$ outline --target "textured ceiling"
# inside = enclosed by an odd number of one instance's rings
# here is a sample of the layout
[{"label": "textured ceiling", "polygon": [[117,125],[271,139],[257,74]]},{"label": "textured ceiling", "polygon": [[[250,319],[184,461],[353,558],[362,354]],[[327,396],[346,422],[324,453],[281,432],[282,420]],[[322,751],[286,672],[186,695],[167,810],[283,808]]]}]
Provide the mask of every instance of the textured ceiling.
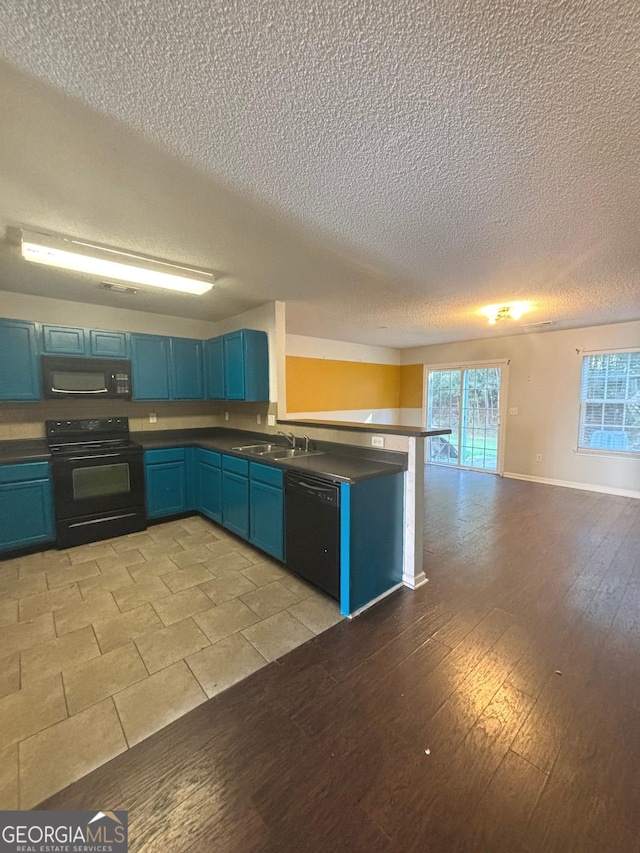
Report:
[{"label": "textured ceiling", "polygon": [[[538,307],[521,321],[557,320],[559,328],[640,319],[640,4],[635,0],[450,0],[375,2],[371,0],[114,0],[3,0],[0,33],[2,123],[9,136],[0,140],[0,221],[68,233],[232,273],[211,296],[197,303],[185,298],[140,296],[129,307],[215,319],[274,298],[285,300],[290,332],[401,347],[514,332],[512,327],[490,327],[475,312],[484,304],[527,298]],[[0,255],[0,288],[41,292],[53,282],[60,296],[121,304],[117,297],[85,287],[70,277],[29,271],[6,249]]]}]

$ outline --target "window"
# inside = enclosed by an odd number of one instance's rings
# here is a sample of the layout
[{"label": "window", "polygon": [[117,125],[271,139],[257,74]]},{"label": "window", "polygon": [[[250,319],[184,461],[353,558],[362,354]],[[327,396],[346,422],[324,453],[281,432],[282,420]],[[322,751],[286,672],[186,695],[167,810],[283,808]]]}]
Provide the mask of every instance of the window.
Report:
[{"label": "window", "polygon": [[618,352],[588,355],[583,358],[579,439],[579,448],[622,453],[640,453],[640,352]]}]

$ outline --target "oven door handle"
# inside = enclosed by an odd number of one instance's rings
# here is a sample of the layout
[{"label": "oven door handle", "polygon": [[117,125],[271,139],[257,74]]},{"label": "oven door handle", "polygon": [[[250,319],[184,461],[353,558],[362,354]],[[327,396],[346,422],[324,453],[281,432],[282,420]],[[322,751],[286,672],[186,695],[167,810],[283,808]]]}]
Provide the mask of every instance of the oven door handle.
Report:
[{"label": "oven door handle", "polygon": [[108,458],[119,457],[123,455],[122,453],[109,453],[105,454],[93,454],[84,456],[74,457],[67,457],[65,461],[90,461],[96,459]]},{"label": "oven door handle", "polygon": [[87,395],[104,394],[109,393],[107,388],[96,390],[72,390],[58,389],[52,386],[51,391],[55,393],[72,395],[89,394]]},{"label": "oven door handle", "polygon": [[69,524],[69,529],[74,528],[83,527],[95,524],[105,523],[111,521],[133,517],[138,514],[135,512],[128,512],[99,518],[86,521],[77,522]]}]

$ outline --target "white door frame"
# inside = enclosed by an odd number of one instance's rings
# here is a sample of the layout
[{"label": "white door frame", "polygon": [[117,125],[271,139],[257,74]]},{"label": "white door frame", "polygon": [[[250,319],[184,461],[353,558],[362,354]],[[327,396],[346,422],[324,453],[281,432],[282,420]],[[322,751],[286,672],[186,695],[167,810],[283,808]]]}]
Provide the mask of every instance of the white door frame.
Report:
[{"label": "white door frame", "polygon": [[509,373],[510,359],[494,359],[478,361],[457,362],[442,364],[424,364],[424,376],[422,418],[423,428],[427,429],[428,417],[428,384],[429,372],[433,370],[457,370],[471,369],[479,367],[501,367],[500,403],[499,410],[498,450],[497,470],[492,472],[485,469],[471,468],[467,466],[455,466],[469,470],[481,471],[485,473],[493,473],[503,476],[504,472],[504,463],[508,401]]}]

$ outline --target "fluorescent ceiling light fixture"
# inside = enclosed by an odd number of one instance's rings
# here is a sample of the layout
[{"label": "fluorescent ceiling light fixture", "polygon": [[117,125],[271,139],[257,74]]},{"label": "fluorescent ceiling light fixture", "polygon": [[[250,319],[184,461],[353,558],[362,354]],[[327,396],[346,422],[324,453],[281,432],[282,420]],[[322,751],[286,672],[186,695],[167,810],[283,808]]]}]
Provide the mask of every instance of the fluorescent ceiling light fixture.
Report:
[{"label": "fluorescent ceiling light fixture", "polygon": [[21,230],[21,251],[23,259],[40,264],[136,284],[173,290],[196,295],[201,295],[211,290],[215,282],[215,272],[179,265],[145,256],[65,237]]},{"label": "fluorescent ceiling light fixture", "polygon": [[482,307],[478,313],[487,317],[491,325],[506,319],[518,320],[526,313],[532,310],[533,306],[531,302],[525,301],[520,301]]}]

